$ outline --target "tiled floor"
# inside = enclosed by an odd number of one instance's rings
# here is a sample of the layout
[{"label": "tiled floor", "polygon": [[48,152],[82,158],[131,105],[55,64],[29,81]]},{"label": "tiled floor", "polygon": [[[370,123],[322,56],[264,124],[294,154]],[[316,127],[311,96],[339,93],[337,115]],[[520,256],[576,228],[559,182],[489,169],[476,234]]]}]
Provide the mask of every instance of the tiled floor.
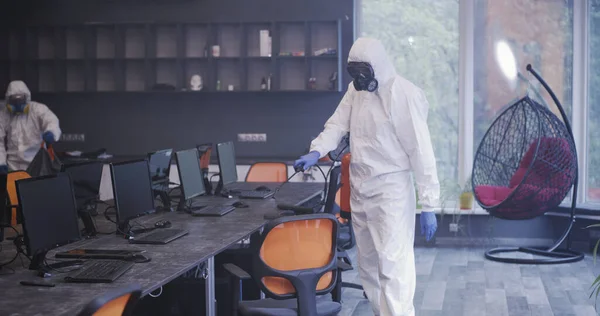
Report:
[{"label": "tiled floor", "polygon": [[[588,257],[582,262],[560,265],[522,265],[498,263],[486,260],[483,255],[484,248],[449,248],[415,248],[417,274],[417,284],[414,304],[417,316],[441,315],[446,316],[463,315],[484,316],[499,315],[564,316],[568,315],[579,316],[595,316],[594,299],[590,299],[590,286],[595,278],[600,272],[600,260],[595,266],[592,258]],[[373,316],[368,301],[362,297],[362,292],[354,289],[343,289],[343,309],[339,316]],[[344,281],[359,282],[358,274],[355,270],[344,273]]]}]

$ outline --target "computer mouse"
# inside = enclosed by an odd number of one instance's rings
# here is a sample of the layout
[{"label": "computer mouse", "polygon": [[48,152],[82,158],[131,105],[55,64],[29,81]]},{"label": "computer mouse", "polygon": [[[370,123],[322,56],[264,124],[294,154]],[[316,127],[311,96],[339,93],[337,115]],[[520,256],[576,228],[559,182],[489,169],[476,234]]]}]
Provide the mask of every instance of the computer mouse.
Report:
[{"label": "computer mouse", "polygon": [[240,201],[234,203],[231,205],[237,208],[247,208],[248,206],[248,205]]},{"label": "computer mouse", "polygon": [[171,227],[171,222],[167,220],[163,220],[155,223],[155,227],[158,228],[167,228]]},{"label": "computer mouse", "polygon": [[270,191],[271,189],[265,186],[260,186],[255,189],[257,191]]}]

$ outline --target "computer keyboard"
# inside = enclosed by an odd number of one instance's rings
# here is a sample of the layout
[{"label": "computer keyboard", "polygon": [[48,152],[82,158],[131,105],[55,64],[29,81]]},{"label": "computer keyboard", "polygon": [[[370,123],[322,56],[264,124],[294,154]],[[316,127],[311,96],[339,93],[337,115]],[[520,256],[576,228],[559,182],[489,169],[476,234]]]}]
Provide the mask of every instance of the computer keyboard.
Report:
[{"label": "computer keyboard", "polygon": [[181,229],[158,229],[148,234],[140,237],[135,237],[132,239],[130,239],[130,242],[136,244],[166,244],[174,240],[184,236],[188,234],[188,231]]},{"label": "computer keyboard", "polygon": [[264,199],[269,198],[274,195],[274,191],[267,190],[263,191],[251,190],[245,190],[243,191],[239,191],[239,194],[236,195],[240,198],[251,199]]},{"label": "computer keyboard", "polygon": [[235,210],[235,207],[231,205],[209,205],[204,207],[192,209],[190,212],[193,216],[221,216],[225,215],[234,210]]},{"label": "computer keyboard", "polygon": [[116,280],[134,265],[133,262],[118,260],[91,260],[86,262],[83,268],[69,276],[65,277],[65,281],[79,283],[110,283]]}]

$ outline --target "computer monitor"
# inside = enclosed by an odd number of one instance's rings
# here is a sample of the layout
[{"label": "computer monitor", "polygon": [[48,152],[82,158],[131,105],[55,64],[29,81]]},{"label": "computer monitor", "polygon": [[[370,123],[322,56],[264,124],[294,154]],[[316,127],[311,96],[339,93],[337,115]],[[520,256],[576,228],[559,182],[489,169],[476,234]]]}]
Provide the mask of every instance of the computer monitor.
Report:
[{"label": "computer monitor", "polygon": [[100,162],[86,162],[63,166],[63,171],[69,174],[71,180],[77,207],[78,213],[84,225],[85,235],[90,236],[96,236],[97,230],[94,221],[92,218],[92,213],[95,215],[96,206],[99,199],[99,194],[104,164]]},{"label": "computer monitor", "polygon": [[234,146],[233,142],[226,142],[217,144],[217,153],[220,172],[219,182],[216,190],[215,194],[221,194],[221,191],[229,184],[237,182],[238,178],[237,171],[237,167],[236,163]]},{"label": "computer monitor", "polygon": [[129,224],[130,220],[146,214],[152,213],[155,209],[151,183],[147,160],[138,160],[111,164],[111,172],[113,191],[117,221],[117,234],[127,236],[130,234],[131,228]]},{"label": "computer monitor", "polygon": [[8,226],[10,225],[11,215],[10,209],[7,207],[8,205],[7,180],[7,174],[0,174],[0,242],[4,240],[4,227]]},{"label": "computer monitor", "polygon": [[178,209],[180,210],[184,207],[186,202],[196,197],[206,193],[198,155],[198,150],[195,148],[191,149],[176,152],[176,158],[182,193],[182,197]]},{"label": "computer monitor", "polygon": [[35,270],[44,266],[45,255],[49,250],[81,239],[78,223],[76,204],[69,175],[63,172],[57,175],[19,180],[16,185],[19,204],[23,219],[24,239],[27,251],[32,258],[29,268]]},{"label": "computer monitor", "polygon": [[158,189],[164,189],[165,183],[168,187],[170,171],[172,154],[173,150],[171,149],[164,149],[148,154],[150,175],[152,180],[153,188]]},{"label": "computer monitor", "polygon": [[81,163],[64,166],[64,171],[69,174],[71,179],[78,210],[83,210],[91,205],[95,205],[98,200],[103,168],[104,164],[100,162],[90,162],[86,163]]}]

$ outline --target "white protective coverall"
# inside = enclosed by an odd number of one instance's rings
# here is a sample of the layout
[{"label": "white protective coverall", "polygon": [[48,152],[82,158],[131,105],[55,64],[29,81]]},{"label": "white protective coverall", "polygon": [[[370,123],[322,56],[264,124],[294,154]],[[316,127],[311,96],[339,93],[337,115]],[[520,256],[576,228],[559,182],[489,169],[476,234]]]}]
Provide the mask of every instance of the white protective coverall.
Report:
[{"label": "white protective coverall", "polygon": [[32,160],[40,149],[43,141],[41,136],[46,132],[51,131],[57,141],[61,135],[58,118],[46,105],[31,101],[31,92],[23,81],[14,81],[9,84],[6,94],[5,103],[9,96],[17,94],[26,94],[29,107],[27,113],[10,113],[4,102],[0,108],[0,165],[8,165],[9,169],[14,171],[19,170],[26,170]]},{"label": "white protective coverall", "polygon": [[335,149],[343,135],[350,132],[351,165],[350,172],[352,221],[357,243],[359,271],[364,289],[373,307],[375,315],[391,316],[414,315],[413,300],[416,282],[414,254],[414,238],[416,205],[414,188],[410,170],[414,173],[421,203],[424,212],[432,211],[439,201],[439,185],[434,154],[427,125],[428,103],[422,90],[397,74],[380,41],[361,37],[354,43],[349,55],[349,62],[366,62],[371,64],[380,87],[375,92],[357,91],[351,83],[339,106],[326,123],[324,130],[311,144],[311,151],[318,151],[322,156]]}]

